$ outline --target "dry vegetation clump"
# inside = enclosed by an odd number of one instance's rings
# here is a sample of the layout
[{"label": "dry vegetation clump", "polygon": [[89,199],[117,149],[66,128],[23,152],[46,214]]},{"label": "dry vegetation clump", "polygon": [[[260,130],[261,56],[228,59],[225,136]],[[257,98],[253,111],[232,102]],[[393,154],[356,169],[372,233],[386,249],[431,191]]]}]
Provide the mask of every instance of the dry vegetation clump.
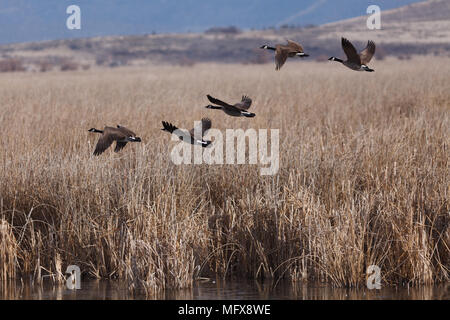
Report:
[{"label": "dry vegetation clump", "polygon": [[178,62],[178,65],[184,67],[192,67],[194,66],[196,62],[194,60],[187,57],[181,57]]},{"label": "dry vegetation clump", "polygon": [[6,58],[2,60],[0,60],[0,72],[21,72],[26,70],[26,69],[23,63],[22,59],[16,58]]},{"label": "dry vegetation clump", "polygon": [[53,64],[48,61],[42,61],[38,64],[39,68],[39,71],[42,72],[47,72],[52,70],[53,66]]},{"label": "dry vegetation clump", "polygon": [[[430,63],[417,58],[414,63],[388,59],[373,62],[374,74],[357,73],[333,64],[289,61],[290,67],[276,73],[271,65],[196,65],[190,68],[161,66],[97,71],[0,76],[0,126],[4,133],[0,149],[0,217],[9,230],[2,240],[0,274],[32,274],[36,278],[49,274],[57,274],[71,264],[78,264],[86,277],[127,279],[131,288],[144,287],[149,294],[160,289],[190,287],[197,277],[289,278],[293,281],[323,281],[338,286],[359,286],[365,284],[367,266],[375,264],[381,267],[384,284],[430,284],[449,280],[450,239],[449,168],[449,124],[450,96],[448,59],[436,58]],[[170,152],[175,143],[160,128],[163,119],[188,129],[203,116],[211,117],[214,127],[224,130],[228,128],[280,129],[280,171],[273,177],[259,176],[259,165],[174,165],[170,160]],[[129,145],[118,155],[109,150],[99,158],[91,156],[98,136],[87,132],[89,128],[117,124],[130,126],[142,137],[143,143]],[[245,93],[255,99],[251,110],[258,115],[252,119],[224,117],[222,113],[204,109],[208,93],[233,101]]]},{"label": "dry vegetation clump", "polygon": [[210,28],[205,31],[205,34],[219,34],[232,35],[236,35],[242,33],[242,29],[241,31],[238,27],[232,26],[228,26],[230,27],[214,27]]},{"label": "dry vegetation clump", "polygon": [[60,70],[63,71],[73,71],[78,70],[79,66],[79,64],[73,61],[67,60],[68,61],[63,61],[60,66]]}]

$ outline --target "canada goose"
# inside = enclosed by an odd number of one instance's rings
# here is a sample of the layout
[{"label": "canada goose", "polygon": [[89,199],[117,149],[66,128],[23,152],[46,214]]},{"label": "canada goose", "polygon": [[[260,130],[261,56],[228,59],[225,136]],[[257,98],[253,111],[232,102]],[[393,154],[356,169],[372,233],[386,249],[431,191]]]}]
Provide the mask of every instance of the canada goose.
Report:
[{"label": "canada goose", "polygon": [[369,41],[365,49],[358,54],[355,48],[350,41],[345,38],[342,38],[342,47],[347,57],[346,61],[333,57],[329,58],[330,61],[336,61],[341,63],[349,68],[353,70],[360,71],[374,72],[375,70],[369,68],[367,65],[370,61],[375,53],[376,47],[374,41]]},{"label": "canada goose", "polygon": [[[164,121],[162,121],[163,127],[161,130],[171,133],[171,134],[175,132],[179,139],[185,142],[195,145],[200,145],[203,147],[207,147],[213,142],[203,140],[204,135],[207,130],[211,129],[212,124],[211,120],[207,118],[202,118],[201,123],[194,128],[189,131],[189,134],[180,130],[172,124]],[[196,134],[201,134],[201,136],[196,136]]]},{"label": "canada goose", "polygon": [[117,128],[111,127],[105,127],[104,130],[98,130],[94,128],[89,129],[88,131],[102,134],[97,143],[95,150],[93,154],[97,156],[101,154],[110,147],[113,142],[116,141],[116,146],[114,151],[118,152],[125,147],[128,142],[141,142],[141,138],[136,136],[136,134],[130,130],[117,124]]},{"label": "canada goose", "polygon": [[302,57],[308,57],[309,55],[304,53],[303,47],[298,43],[287,39],[288,45],[278,45],[274,48],[267,45],[264,45],[259,48],[264,49],[276,51],[275,57],[276,65],[276,70],[280,70],[285,63],[288,57],[293,57],[297,56]]},{"label": "canada goose", "polygon": [[255,117],[255,114],[247,111],[250,107],[253,101],[247,96],[242,96],[241,102],[231,105],[213,97],[207,94],[207,97],[211,103],[215,104],[220,106],[207,105],[206,108],[211,109],[218,109],[222,110],[227,114],[231,116],[238,117],[243,117],[241,116],[250,117]]}]

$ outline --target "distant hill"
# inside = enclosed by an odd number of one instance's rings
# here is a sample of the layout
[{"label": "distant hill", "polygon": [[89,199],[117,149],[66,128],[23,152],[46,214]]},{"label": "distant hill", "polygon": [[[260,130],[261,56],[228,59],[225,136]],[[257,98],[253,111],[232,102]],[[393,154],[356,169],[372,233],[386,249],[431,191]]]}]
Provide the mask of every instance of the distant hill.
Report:
[{"label": "distant hill", "polygon": [[[38,0],[0,0],[0,44],[87,37],[118,35],[133,35],[157,33],[171,33],[202,32],[212,27],[225,27],[233,25],[241,29],[259,29],[272,26],[291,25],[304,26],[313,24],[317,25],[359,16],[365,13],[366,9],[373,1],[367,0],[212,0]],[[81,30],[71,31],[65,27],[67,6],[77,4],[81,7],[82,25]],[[376,3],[384,10],[399,7],[420,0],[377,0]]]},{"label": "distant hill", "polygon": [[[384,11],[382,14],[382,31],[373,33],[372,39],[387,43],[393,43],[398,42],[402,44],[436,43],[448,44],[450,39],[450,1],[446,0],[429,0],[423,2],[412,4],[396,9]],[[321,27],[325,34],[333,37],[333,33],[345,33],[350,37],[358,37],[363,34],[367,34],[366,21],[366,17],[358,17],[342,21],[325,25]]]},{"label": "distant hill", "polygon": [[96,66],[111,67],[125,65],[143,65],[155,63],[163,63],[189,65],[199,62],[217,62],[264,63],[273,61],[273,55],[258,48],[263,44],[272,44],[291,39],[300,41],[313,59],[325,59],[331,55],[343,55],[340,45],[340,37],[344,36],[352,40],[358,48],[362,48],[370,38],[377,43],[376,59],[381,59],[388,54],[403,58],[418,54],[450,55],[450,0],[430,0],[382,12],[382,30],[368,30],[366,26],[367,15],[321,26],[272,28],[263,30],[243,31],[237,28],[227,28],[216,27],[202,33],[160,34],[153,34],[129,36],[114,36],[67,40],[61,40],[0,46],[0,59],[12,62],[10,68],[21,68],[21,62],[28,69],[45,71],[56,67],[65,70],[71,70],[75,68]]}]

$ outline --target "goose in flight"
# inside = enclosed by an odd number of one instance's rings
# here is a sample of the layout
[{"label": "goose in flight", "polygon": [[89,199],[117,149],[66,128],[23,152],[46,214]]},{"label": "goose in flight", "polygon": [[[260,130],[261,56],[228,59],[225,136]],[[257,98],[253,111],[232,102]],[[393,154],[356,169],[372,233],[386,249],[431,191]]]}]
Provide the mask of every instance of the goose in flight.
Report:
[{"label": "goose in flight", "polygon": [[97,156],[103,153],[105,150],[109,148],[114,141],[116,142],[115,152],[118,152],[124,148],[128,142],[141,142],[141,138],[136,136],[134,132],[122,126],[118,125],[117,128],[111,127],[106,127],[102,130],[98,130],[94,128],[89,129],[88,132],[100,133],[101,135],[97,143],[95,150],[93,154]]},{"label": "goose in flight", "polygon": [[212,125],[211,120],[207,118],[203,118],[199,124],[194,128],[187,133],[179,129],[171,123],[162,120],[163,127],[161,130],[168,132],[172,134],[173,133],[178,136],[179,139],[185,142],[189,143],[193,145],[199,145],[203,147],[207,147],[213,142],[203,140],[203,136],[204,136],[207,130],[211,129]]},{"label": "goose in flight", "polygon": [[208,100],[215,105],[209,105],[205,107],[208,109],[213,109],[222,110],[228,115],[236,117],[255,117],[255,114],[248,111],[252,103],[252,99],[244,95],[241,100],[241,101],[233,105],[227,103],[213,97],[209,95],[207,95]]},{"label": "goose in flight", "polygon": [[298,43],[287,39],[288,45],[282,45],[278,44],[275,48],[267,45],[264,45],[259,48],[269,50],[275,51],[276,70],[280,70],[285,63],[288,57],[308,57],[309,55],[304,52],[303,47]]},{"label": "goose in flight", "polygon": [[376,47],[375,43],[372,41],[368,41],[366,48],[358,54],[355,48],[351,42],[345,38],[342,38],[341,43],[343,49],[347,57],[346,62],[338,58],[334,57],[329,58],[330,61],[336,61],[341,63],[347,67],[353,70],[357,71],[361,71],[374,72],[375,70],[369,68],[367,65],[371,60],[375,53]]}]

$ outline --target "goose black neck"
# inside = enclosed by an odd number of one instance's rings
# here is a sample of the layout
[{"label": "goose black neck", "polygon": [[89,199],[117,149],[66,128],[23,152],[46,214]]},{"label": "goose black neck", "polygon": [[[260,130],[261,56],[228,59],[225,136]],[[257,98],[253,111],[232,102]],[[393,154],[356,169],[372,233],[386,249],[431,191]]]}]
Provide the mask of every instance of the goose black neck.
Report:
[{"label": "goose black neck", "polygon": [[267,47],[263,47],[268,50],[276,51],[276,48],[268,46],[265,46]]},{"label": "goose black neck", "polygon": [[98,133],[102,133],[102,135],[104,131],[102,130],[100,130],[94,129],[93,132]]},{"label": "goose black neck", "polygon": [[217,106],[209,105],[205,108],[212,109],[218,109],[219,110],[223,108],[219,106]]},{"label": "goose black neck", "polygon": [[334,57],[333,56],[330,60],[336,61],[341,63],[345,62],[344,61],[338,58]]}]

